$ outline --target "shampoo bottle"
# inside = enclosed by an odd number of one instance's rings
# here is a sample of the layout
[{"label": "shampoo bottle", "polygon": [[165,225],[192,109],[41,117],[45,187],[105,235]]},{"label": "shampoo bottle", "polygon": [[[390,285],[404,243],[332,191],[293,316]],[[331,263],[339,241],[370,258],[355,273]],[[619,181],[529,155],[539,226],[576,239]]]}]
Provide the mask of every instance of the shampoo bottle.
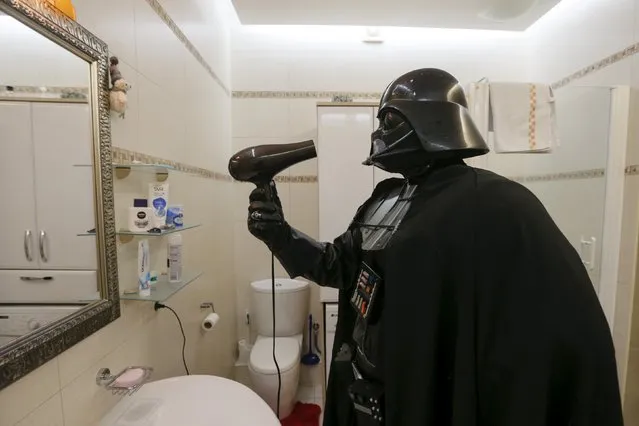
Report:
[{"label": "shampoo bottle", "polygon": [[169,188],[168,183],[151,183],[149,186],[149,206],[152,210],[152,227],[163,227],[166,223],[168,202]]},{"label": "shampoo bottle", "polygon": [[138,291],[140,296],[144,297],[148,297],[151,295],[150,280],[150,253],[148,240],[144,239],[139,242],[138,249]]},{"label": "shampoo bottle", "polygon": [[171,234],[168,239],[168,268],[169,282],[175,283],[182,281],[182,236],[179,234]]}]

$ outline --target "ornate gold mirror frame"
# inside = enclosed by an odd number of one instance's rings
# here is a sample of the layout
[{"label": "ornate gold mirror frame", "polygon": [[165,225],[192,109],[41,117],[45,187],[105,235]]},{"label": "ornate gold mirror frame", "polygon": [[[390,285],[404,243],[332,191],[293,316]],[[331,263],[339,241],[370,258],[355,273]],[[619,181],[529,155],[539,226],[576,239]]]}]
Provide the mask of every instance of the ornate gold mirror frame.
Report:
[{"label": "ornate gold mirror frame", "polygon": [[98,280],[102,299],[92,303],[75,313],[43,327],[0,348],[0,390],[9,385],[116,319],[120,316],[113,188],[108,84],[108,48],[105,43],[80,25],[52,7],[47,0],[0,0],[0,10],[85,60],[90,65],[90,99],[92,110],[93,134],[93,171],[95,192],[96,238],[98,257]]}]

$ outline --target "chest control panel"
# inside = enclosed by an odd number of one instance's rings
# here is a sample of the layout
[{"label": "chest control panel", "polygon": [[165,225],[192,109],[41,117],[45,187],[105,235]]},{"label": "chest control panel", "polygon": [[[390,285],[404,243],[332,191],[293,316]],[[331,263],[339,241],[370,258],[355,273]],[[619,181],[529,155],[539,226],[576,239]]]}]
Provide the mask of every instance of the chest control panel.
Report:
[{"label": "chest control panel", "polygon": [[351,304],[361,317],[365,319],[369,316],[373,309],[375,297],[381,284],[381,278],[378,274],[374,272],[372,268],[364,262],[362,262],[356,285],[351,298]]}]

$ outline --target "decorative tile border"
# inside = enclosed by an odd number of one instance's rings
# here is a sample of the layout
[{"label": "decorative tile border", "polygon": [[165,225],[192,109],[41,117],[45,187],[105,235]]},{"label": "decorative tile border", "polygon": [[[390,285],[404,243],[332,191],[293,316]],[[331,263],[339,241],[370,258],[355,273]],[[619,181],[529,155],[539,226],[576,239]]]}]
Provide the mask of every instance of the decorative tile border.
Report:
[{"label": "decorative tile border", "polygon": [[636,43],[603,59],[592,64],[550,85],[554,89],[559,89],[575,81],[616,63],[639,53],[639,43]]},{"label": "decorative tile border", "polygon": [[271,99],[275,98],[286,99],[325,99],[330,100],[336,97],[339,98],[364,99],[380,100],[382,93],[380,92],[350,92],[328,91],[233,91],[232,96],[235,98],[264,98]]},{"label": "decorative tile border", "polygon": [[276,176],[274,180],[279,183],[318,183],[318,176],[312,175],[298,175],[296,176]]},{"label": "decorative tile border", "polygon": [[217,75],[213,69],[203,57],[197,49],[191,42],[169,15],[159,2],[158,0],[146,0],[147,2],[156,13],[171,30],[175,35],[185,46],[194,57],[199,62],[218,84],[229,97],[231,92]]},{"label": "decorative tile border", "polygon": [[22,86],[6,85],[0,84],[0,96],[4,96],[6,97],[13,96],[30,95],[30,97],[43,97],[50,98],[73,99],[87,99],[89,92],[88,87],[73,87],[51,86]]},{"label": "decorative tile border", "polygon": [[510,177],[508,179],[521,183],[545,182],[554,181],[588,179],[601,178],[605,176],[605,169],[591,169],[587,170],[583,170],[568,172],[561,172],[535,175],[515,176]]}]

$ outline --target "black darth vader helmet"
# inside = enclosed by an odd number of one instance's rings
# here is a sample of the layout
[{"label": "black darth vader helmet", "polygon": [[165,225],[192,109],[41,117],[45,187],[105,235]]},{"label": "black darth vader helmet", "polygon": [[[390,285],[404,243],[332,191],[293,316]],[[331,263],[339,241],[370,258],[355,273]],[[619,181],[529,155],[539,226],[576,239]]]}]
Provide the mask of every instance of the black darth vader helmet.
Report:
[{"label": "black darth vader helmet", "polygon": [[389,172],[400,173],[408,176],[420,173],[435,161],[467,158],[487,153],[489,149],[469,114],[466,97],[458,80],[445,71],[437,69],[418,69],[405,74],[393,81],[386,89],[381,98],[378,115],[379,128],[371,134],[371,147],[370,156],[363,164],[376,166]]}]

